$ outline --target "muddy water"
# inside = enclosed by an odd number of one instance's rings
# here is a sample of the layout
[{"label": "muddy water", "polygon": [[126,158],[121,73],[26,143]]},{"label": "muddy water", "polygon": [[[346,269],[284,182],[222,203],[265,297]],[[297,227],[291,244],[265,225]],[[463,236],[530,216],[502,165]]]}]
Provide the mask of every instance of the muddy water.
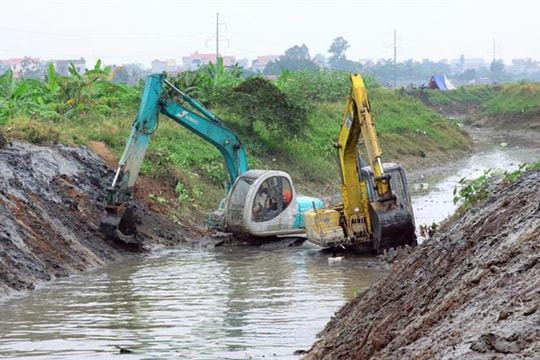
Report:
[{"label": "muddy water", "polygon": [[291,248],[220,248],[213,250],[180,249],[173,251],[157,253],[142,260],[111,266],[94,272],[57,281],[22,298],[6,300],[0,307],[0,356],[55,359],[108,358],[119,350],[114,346],[126,347],[136,352],[132,358],[173,359],[203,359],[298,358],[292,354],[296,349],[307,349],[333,313],[348,299],[374,282],[381,274],[381,268],[371,259],[352,259],[330,260],[313,246],[305,245]]},{"label": "muddy water", "polygon": [[508,133],[482,129],[468,129],[475,142],[475,151],[470,157],[451,163],[409,175],[410,186],[413,193],[413,204],[417,226],[423,224],[429,225],[433,223],[438,223],[453,214],[457,207],[453,200],[453,191],[462,178],[474,178],[482,175],[487,169],[499,169],[507,171],[517,170],[521,163],[540,161],[540,135],[536,132]]},{"label": "muddy water", "polygon": [[[270,247],[254,248],[224,247],[211,250],[180,249],[157,252],[145,258],[111,266],[93,272],[54,281],[24,297],[6,299],[0,302],[0,357],[13,358],[72,359],[109,359],[119,352],[118,347],[128,348],[135,353],[122,355],[125,359],[298,359],[292,354],[295,350],[308,348],[336,310],[358,292],[363,290],[386,272],[384,266],[372,259],[346,257],[338,260],[321,254],[316,246],[305,244],[295,247]],[[514,137],[472,132],[478,142],[478,151],[469,158],[442,167],[411,175],[411,186],[418,189],[414,197],[417,224],[438,222],[453,212],[452,190],[461,177],[481,174],[487,168],[513,169],[521,162],[538,160],[540,153],[540,139],[523,136]]]}]

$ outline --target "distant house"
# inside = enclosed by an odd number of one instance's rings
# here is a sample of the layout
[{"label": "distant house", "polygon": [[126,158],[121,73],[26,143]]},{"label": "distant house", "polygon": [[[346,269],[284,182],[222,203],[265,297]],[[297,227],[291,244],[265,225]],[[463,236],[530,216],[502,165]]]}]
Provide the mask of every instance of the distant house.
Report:
[{"label": "distant house", "polygon": [[22,64],[23,58],[11,58],[9,59],[1,60],[5,68],[9,69],[13,72],[13,76],[14,78],[18,78],[22,77]]},{"label": "distant house", "polygon": [[455,71],[459,72],[463,72],[470,69],[477,69],[479,68],[488,66],[484,59],[480,58],[463,58],[465,57],[457,59],[452,59],[449,64],[452,68]]},{"label": "distant house", "polygon": [[167,62],[158,59],[154,59],[151,63],[151,72],[154,73],[161,73],[165,71],[166,71],[167,66]]},{"label": "distant house", "polygon": [[165,71],[170,74],[178,74],[181,70],[180,66],[177,65],[175,59],[168,59],[165,61],[163,61],[156,59],[151,62],[151,72],[154,73],[161,73]]},{"label": "distant house", "polygon": [[11,70],[14,78],[22,78],[23,76],[30,77],[34,78],[39,76],[39,74],[42,70],[42,62],[39,58],[25,57],[23,58],[13,58],[2,60],[0,60],[0,73],[7,70]]},{"label": "distant house", "polygon": [[428,86],[432,89],[443,90],[450,90],[455,89],[455,86],[449,81],[445,75],[441,75],[440,74],[436,75],[432,75],[429,82]]},{"label": "distant house", "polygon": [[[216,53],[200,53],[196,52],[188,56],[182,57],[183,69],[186,70],[195,70],[204,65],[208,65],[210,63],[216,63]],[[223,59],[223,67],[230,67],[234,66],[236,62],[236,58],[233,56],[221,56]]]},{"label": "distant house", "polygon": [[252,70],[256,72],[260,72],[262,73],[269,62],[277,60],[280,58],[280,55],[266,55],[264,56],[258,56],[252,63]]},{"label": "distant house", "polygon": [[55,67],[57,73],[64,76],[70,76],[69,70],[68,70],[72,63],[75,68],[79,74],[83,74],[86,70],[86,63],[84,58],[79,58],[81,59],[67,60],[54,60],[52,61]]}]

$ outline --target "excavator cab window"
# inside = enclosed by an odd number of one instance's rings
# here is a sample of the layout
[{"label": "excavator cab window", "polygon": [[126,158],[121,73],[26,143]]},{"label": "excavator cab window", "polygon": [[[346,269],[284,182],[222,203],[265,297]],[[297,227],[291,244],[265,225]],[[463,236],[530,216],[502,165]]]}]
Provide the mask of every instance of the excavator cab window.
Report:
[{"label": "excavator cab window", "polygon": [[252,211],[253,213],[253,220],[256,222],[262,222],[272,220],[284,211],[290,203],[292,199],[292,187],[289,181],[285,177],[279,176],[274,176],[265,180],[258,189],[254,199]]},{"label": "excavator cab window", "polygon": [[[394,194],[400,199],[405,200],[410,204],[410,195],[408,191],[408,187],[404,171],[398,164],[390,163],[383,164],[384,172],[390,176],[390,186]],[[361,169],[361,178],[366,179],[367,183],[368,196],[371,202],[380,200],[376,191],[374,190],[375,186],[374,177],[370,167],[366,166]]]}]

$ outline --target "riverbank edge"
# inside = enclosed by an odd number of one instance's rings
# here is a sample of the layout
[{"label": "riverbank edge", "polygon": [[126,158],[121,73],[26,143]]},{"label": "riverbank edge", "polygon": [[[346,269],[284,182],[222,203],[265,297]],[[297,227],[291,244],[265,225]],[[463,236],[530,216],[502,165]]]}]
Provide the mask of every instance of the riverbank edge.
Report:
[{"label": "riverbank edge", "polygon": [[[90,171],[98,174],[99,180],[93,181],[100,184],[92,188],[89,193],[81,192],[75,196],[80,199],[87,197],[85,213],[93,215],[86,219],[77,220],[77,223],[89,223],[90,232],[98,244],[97,250],[93,250],[92,246],[84,246],[84,251],[90,253],[90,262],[86,259],[70,260],[76,262],[64,264],[61,256],[56,256],[53,267],[60,267],[63,271],[47,271],[42,269],[43,274],[27,274],[28,278],[20,281],[11,279],[4,279],[4,286],[0,286],[0,297],[13,291],[31,290],[37,283],[87,270],[113,262],[128,256],[136,256],[140,253],[122,247],[103,239],[102,235],[98,230],[99,220],[104,210],[104,200],[103,196],[108,186],[107,179],[113,179],[117,158],[102,144],[92,144],[89,148],[81,148],[99,158],[100,165],[91,164],[90,169],[98,167],[100,169]],[[215,242],[201,224],[191,221],[192,216],[171,219],[170,215],[172,210],[167,204],[150,199],[148,194],[153,193],[161,194],[165,197],[174,198],[172,190],[160,182],[145,176],[140,176],[136,186],[136,196],[137,206],[141,213],[144,220],[142,226],[145,238],[145,246],[142,255],[156,247],[169,246],[176,246],[183,243],[193,246],[211,247]],[[401,164],[405,167],[410,183],[416,180],[423,174],[439,169],[445,163],[465,158],[471,154],[471,148],[460,149],[456,148],[449,152],[440,151],[419,156],[411,156]],[[39,148],[69,147],[62,145],[35,145]],[[17,266],[6,266],[6,271],[16,272]],[[63,251],[67,252],[74,251],[68,243]],[[77,181],[71,181],[70,188],[77,189]],[[36,253],[35,262],[43,262]],[[9,143],[5,142],[5,147],[10,148]],[[67,203],[73,200],[68,199],[63,200]],[[60,211],[59,218],[64,218]],[[196,206],[192,211],[198,211]],[[30,223],[27,227],[35,226]],[[25,258],[25,254],[19,256]]]}]

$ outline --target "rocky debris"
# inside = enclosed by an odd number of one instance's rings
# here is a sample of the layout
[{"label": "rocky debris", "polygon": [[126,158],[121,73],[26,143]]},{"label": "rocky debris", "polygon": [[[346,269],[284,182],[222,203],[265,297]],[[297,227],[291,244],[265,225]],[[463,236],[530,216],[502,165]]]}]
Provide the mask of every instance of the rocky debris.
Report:
[{"label": "rocky debris", "polygon": [[539,358],[540,349],[540,171],[526,173],[511,185],[500,183],[493,190],[494,196],[470,209],[460,219],[446,225],[409,255],[396,260],[391,273],[338,311],[320,334],[320,338],[305,355],[304,359],[509,359]]},{"label": "rocky debris", "polygon": [[[58,145],[39,146],[16,142],[6,143],[0,149],[0,295],[16,290],[32,290],[37,283],[72,274],[114,261],[126,256],[133,256],[133,252],[116,242],[106,240],[99,230],[99,223],[104,211],[106,191],[114,176],[114,171],[98,156],[87,148]],[[140,220],[138,225],[146,243],[153,245],[174,245],[189,239],[191,234],[183,227],[148,210],[145,204],[136,200],[135,204]]]}]

